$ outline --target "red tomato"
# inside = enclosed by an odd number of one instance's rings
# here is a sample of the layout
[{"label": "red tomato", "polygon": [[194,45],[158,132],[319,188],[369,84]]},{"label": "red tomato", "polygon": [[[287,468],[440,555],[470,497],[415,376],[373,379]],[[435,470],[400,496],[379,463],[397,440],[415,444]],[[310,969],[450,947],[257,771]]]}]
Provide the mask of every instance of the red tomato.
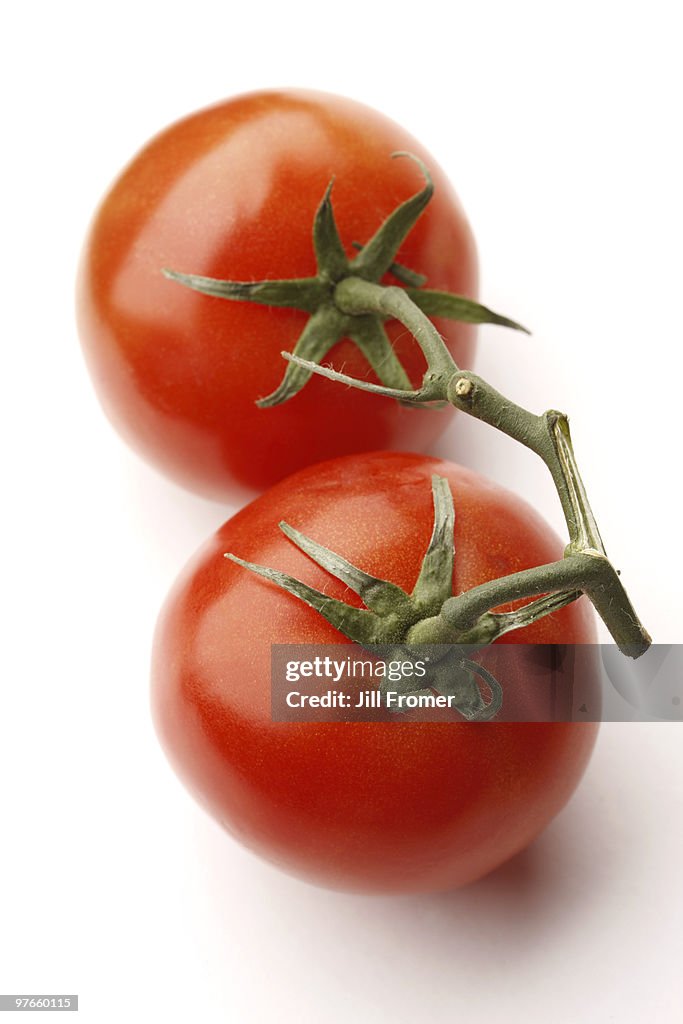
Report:
[{"label": "red tomato", "polygon": [[[223,557],[226,551],[281,570],[346,601],[353,595],[286,540],[277,525],[283,519],[366,570],[411,590],[432,530],[431,475],[436,472],[450,482],[456,508],[454,593],[498,576],[559,558],[562,543],[526,503],[468,470],[443,461],[399,453],[373,453],[357,458],[340,458],[304,470],[270,490],[229,520],[188,565],[169,597],[156,628],[151,705],[159,736],[173,766],[200,803],[233,835],[276,864],[317,883],[345,889],[417,891],[456,887],[483,875],[526,846],[567,802],[585,768],[598,728],[591,723],[546,722],[272,722],[270,700],[271,643],[341,643],[345,639],[308,606]],[[595,640],[592,610],[584,599],[511,636],[530,643],[589,643]]]},{"label": "red tomato", "polygon": [[[162,268],[209,277],[246,281],[314,275],[313,216],[331,178],[335,177],[332,199],[342,240],[349,254],[354,242],[366,243],[392,209],[423,186],[414,161],[389,159],[394,150],[407,150],[425,160],[434,178],[435,196],[400,250],[398,261],[427,276],[429,287],[476,297],[477,275],[474,240],[457,199],[432,157],[399,126],[364,105],[334,96],[300,90],[246,94],[192,115],[158,134],[135,158],[107,193],[92,225],[82,258],[78,288],[78,320],[85,356],[105,412],[127,441],[145,457],[183,485],[212,497],[234,499],[242,489],[259,491],[302,467],[328,457],[378,448],[424,449],[447,425],[451,411],[415,410],[317,378],[283,406],[262,410],[254,402],[277,388],[286,367],[280,351],[292,349],[308,317],[305,313],[207,297],[162,277]],[[435,320],[460,366],[471,366],[474,340],[473,325]],[[422,354],[405,329],[393,322],[387,326],[398,355],[415,385],[425,369]],[[356,347],[346,339],[334,349],[329,361],[355,376],[376,379]]]}]

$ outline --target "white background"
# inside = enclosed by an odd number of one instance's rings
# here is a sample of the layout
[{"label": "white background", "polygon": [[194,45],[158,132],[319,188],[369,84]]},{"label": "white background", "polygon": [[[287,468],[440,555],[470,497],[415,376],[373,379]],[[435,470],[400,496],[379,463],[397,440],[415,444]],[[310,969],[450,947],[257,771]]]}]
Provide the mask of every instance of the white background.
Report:
[{"label": "white background", "polygon": [[[680,135],[681,68],[675,3],[586,2],[367,3],[138,3],[13,5],[3,24],[2,299],[3,431],[3,643],[0,733],[0,992],[79,992],[85,1021],[389,1022],[671,1022],[681,1020],[683,732],[677,724],[605,725],[587,777],[568,808],[531,850],[474,887],[445,896],[370,899],[321,891],[284,876],[242,851],[192,804],[165,763],[147,717],[147,664],[155,614],[178,568],[228,511],[176,489],[126,451],[101,415],[82,364],[73,321],[73,280],[79,248],[92,209],[116,172],[151,134],[180,115],[239,91],[290,84],[344,93],[383,110],[421,139],[452,177],[479,239],[483,300],[532,326],[532,339],[483,328],[477,370],[534,410],[556,405],[571,412],[576,450],[608,548],[656,641],[681,642],[679,530],[682,217]],[[440,449],[517,489],[562,527],[550,483],[531,457],[472,421]]]}]

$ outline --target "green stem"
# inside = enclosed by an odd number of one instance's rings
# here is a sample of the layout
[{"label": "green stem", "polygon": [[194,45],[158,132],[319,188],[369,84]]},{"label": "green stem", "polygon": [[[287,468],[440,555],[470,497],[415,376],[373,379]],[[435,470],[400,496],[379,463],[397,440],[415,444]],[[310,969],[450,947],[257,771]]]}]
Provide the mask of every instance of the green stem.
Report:
[{"label": "green stem", "polygon": [[414,303],[404,289],[393,286],[383,286],[354,277],[347,277],[335,287],[334,301],[338,310],[348,315],[360,315],[370,313],[398,320],[412,333],[424,353],[428,364],[428,370],[421,390],[426,400],[443,400],[445,390],[449,381],[458,368],[432,322]]},{"label": "green stem", "polygon": [[480,617],[492,609],[509,602],[541,594],[580,589],[589,597],[600,615],[608,626],[619,648],[631,657],[637,657],[644,653],[651,641],[638,621],[618,576],[604,555],[584,553],[570,553],[559,561],[526,570],[483,584],[445,602],[441,612],[444,621],[459,632],[463,633],[475,626]]},{"label": "green stem", "polygon": [[569,532],[571,551],[593,550],[605,556],[604,547],[587,496],[574,454],[566,414],[551,409],[538,417],[512,402],[475,374],[459,370],[450,380],[447,389],[448,400],[455,407],[489,424],[529,448],[543,460],[550,471],[557,490]]},{"label": "green stem", "polygon": [[[477,620],[492,609],[509,601],[546,593],[582,590],[592,601],[622,651],[635,658],[643,653],[652,641],[639,620],[618,575],[608,559],[577,465],[566,415],[553,409],[538,417],[508,399],[475,374],[458,368],[435,327],[404,289],[382,286],[350,276],[335,287],[334,300],[338,309],[349,316],[370,313],[397,319],[413,333],[426,358],[428,366],[421,389],[405,396],[418,404],[446,399],[451,405],[497,428],[535,452],[548,467],[557,490],[570,537],[563,560],[490,582],[446,603],[439,618],[442,624],[434,633],[441,635],[454,627],[460,632],[471,629]],[[349,378],[325,369],[325,375],[349,382]],[[396,394],[375,386],[377,393]]]}]

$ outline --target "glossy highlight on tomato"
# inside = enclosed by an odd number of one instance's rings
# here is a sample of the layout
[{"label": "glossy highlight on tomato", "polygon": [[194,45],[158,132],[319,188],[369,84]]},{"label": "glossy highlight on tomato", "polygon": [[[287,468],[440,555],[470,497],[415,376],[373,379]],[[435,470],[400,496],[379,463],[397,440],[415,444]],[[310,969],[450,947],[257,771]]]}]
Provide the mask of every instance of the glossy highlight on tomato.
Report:
[{"label": "glossy highlight on tomato", "polygon": [[[335,597],[358,603],[354,595],[288,542],[277,526],[282,519],[369,572],[410,590],[415,582],[433,525],[431,478],[435,473],[449,481],[456,509],[454,594],[499,576],[560,558],[563,544],[527,503],[469,470],[445,461],[409,454],[380,452],[332,460],[300,471],[241,510],[213,536],[181,574],[162,611],[155,636],[152,676],[152,708],[157,731],[173,767],[194,796],[232,835],[274,863],[313,882],[341,889],[376,891],[418,891],[456,888],[487,873],[530,843],[566,803],[583,773],[596,737],[597,725],[583,722],[350,722],[273,722],[270,701],[271,643],[345,643],[345,638],[308,606],[224,557],[227,551],[286,572]],[[594,643],[593,610],[585,598],[505,638],[518,643]]]},{"label": "glossy highlight on tomato", "polygon": [[[316,378],[282,407],[259,409],[254,402],[275,390],[286,369],[280,352],[292,349],[308,317],[298,310],[268,308],[201,295],[163,277],[162,270],[241,281],[302,277],[316,273],[311,230],[315,212],[332,177],[335,216],[346,251],[369,240],[391,210],[422,187],[420,171],[413,161],[390,159],[395,150],[407,150],[427,162],[435,182],[435,196],[399,251],[399,261],[427,277],[428,286],[477,298],[477,271],[474,241],[459,202],[433,158],[407,132],[382,115],[354,101],[323,93],[288,90],[243,94],[174,123],[145,146],[111,187],[94,218],[83,252],[78,281],[78,325],[87,364],[105,411],[122,435],[138,452],[179,483],[213,498],[237,500],[323,458],[377,448],[423,450],[446,426],[452,411],[414,410]],[[416,342],[394,321],[386,326],[399,357],[414,385],[420,381],[425,364]],[[460,366],[471,366],[475,327],[442,319],[436,322]],[[330,363],[356,376],[377,380],[353,343],[343,339],[330,354]]]}]

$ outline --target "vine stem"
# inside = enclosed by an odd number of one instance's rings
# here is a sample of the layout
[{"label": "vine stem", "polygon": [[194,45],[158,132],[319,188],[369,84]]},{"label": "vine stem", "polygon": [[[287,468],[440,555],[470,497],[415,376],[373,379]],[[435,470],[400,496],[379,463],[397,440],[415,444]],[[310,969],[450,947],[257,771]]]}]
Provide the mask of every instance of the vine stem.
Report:
[{"label": "vine stem", "polygon": [[349,315],[358,315],[364,313],[373,313],[398,320],[410,331],[420,346],[427,360],[428,366],[420,393],[421,401],[443,401],[446,397],[445,391],[450,380],[458,368],[431,320],[419,308],[403,288],[392,286],[383,286],[354,277],[347,277],[336,286],[334,294],[335,305],[340,311]]},{"label": "vine stem", "polygon": [[[450,627],[465,632],[481,615],[509,601],[545,593],[580,590],[590,598],[622,652],[636,658],[645,652],[652,640],[640,622],[617,573],[609,561],[576,462],[566,415],[553,409],[537,416],[506,398],[478,376],[457,366],[432,322],[401,288],[380,286],[357,277],[347,277],[336,286],[334,298],[338,309],[349,316],[373,313],[398,320],[414,335],[428,363],[421,389],[402,396],[417,403],[447,400],[452,406],[490,424],[536,453],[549,469],[561,503],[570,538],[562,560],[491,581],[445,602],[440,618]],[[372,390],[397,397],[402,393],[375,386]],[[324,369],[324,375],[354,383],[344,376]]]}]

